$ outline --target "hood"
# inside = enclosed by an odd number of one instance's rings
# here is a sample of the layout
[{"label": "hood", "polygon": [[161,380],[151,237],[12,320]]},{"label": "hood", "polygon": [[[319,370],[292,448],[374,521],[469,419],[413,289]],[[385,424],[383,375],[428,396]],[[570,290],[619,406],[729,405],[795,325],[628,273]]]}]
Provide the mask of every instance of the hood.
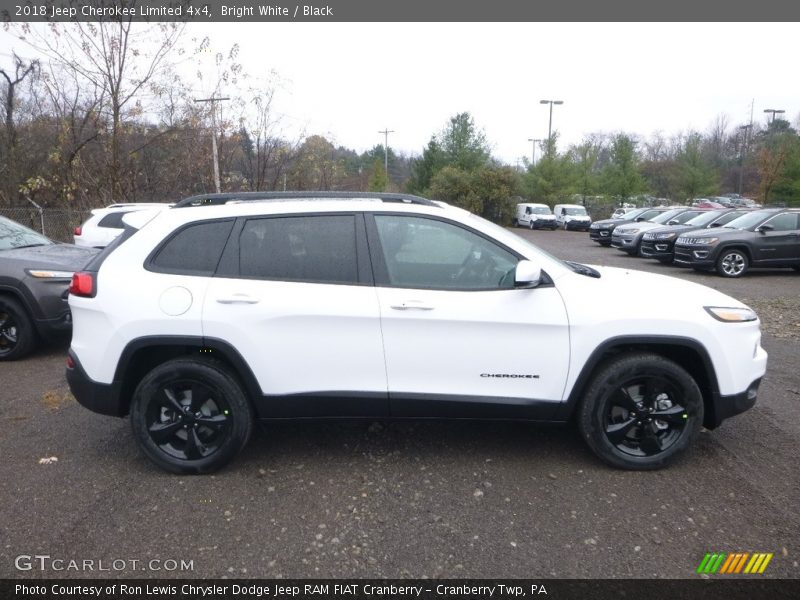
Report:
[{"label": "hood", "polygon": [[634,229],[638,229],[638,232],[648,231],[654,229],[664,227],[664,225],[660,223],[655,223],[648,221],[644,221],[640,222],[633,222],[629,224],[624,225],[618,225],[615,229],[615,231],[619,231],[621,233],[629,228]]},{"label": "hood", "polygon": [[595,221],[592,224],[598,227],[609,226],[618,226],[623,224],[632,223],[636,220],[622,217],[620,218],[614,218]]},{"label": "hood", "polygon": [[738,238],[744,235],[754,233],[750,230],[744,230],[728,228],[723,226],[721,227],[717,227],[706,229],[704,229],[693,232],[691,237],[704,238],[723,238],[734,237]]},{"label": "hood", "polygon": [[68,244],[56,244],[5,250],[0,253],[0,259],[9,259],[19,262],[24,262],[26,268],[34,268],[68,270],[79,270],[86,266],[91,259],[100,251],[94,248],[83,248]]},{"label": "hood", "polygon": [[683,233],[688,231],[699,230],[703,230],[707,228],[690,225],[682,225],[662,226],[664,225],[654,228],[648,230],[648,233],[654,234],[671,233],[678,234]]}]

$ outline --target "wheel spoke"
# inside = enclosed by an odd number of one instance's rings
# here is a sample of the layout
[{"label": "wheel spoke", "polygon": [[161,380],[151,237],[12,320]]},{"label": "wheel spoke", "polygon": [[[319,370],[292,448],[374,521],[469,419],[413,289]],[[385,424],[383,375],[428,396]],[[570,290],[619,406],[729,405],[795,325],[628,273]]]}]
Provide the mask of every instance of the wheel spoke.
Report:
[{"label": "wheel spoke", "polygon": [[621,387],[618,391],[614,396],[612,400],[613,405],[620,406],[630,411],[636,411],[636,403],[630,395],[627,387]]},{"label": "wheel spoke", "polygon": [[196,422],[201,425],[206,426],[216,431],[221,430],[227,424],[228,418],[226,415],[222,414],[217,415],[200,417],[196,419]]},{"label": "wheel spoke", "polygon": [[14,345],[17,341],[17,337],[7,330],[2,330],[4,331],[0,331],[0,337],[1,337]]},{"label": "wheel spoke", "polygon": [[657,454],[662,451],[661,443],[654,430],[652,424],[646,424],[641,429],[642,436],[640,440],[640,448],[648,456]]},{"label": "wheel spoke", "polygon": [[606,427],[606,434],[610,442],[616,445],[622,443],[637,421],[632,416],[629,419],[621,423],[615,423],[611,424]]},{"label": "wheel spoke", "polygon": [[188,431],[187,440],[185,451],[187,459],[192,460],[203,457],[207,453],[207,449],[197,434],[197,430],[191,427]]},{"label": "wheel spoke", "polygon": [[178,412],[178,413],[182,413],[184,408],[181,404],[177,399],[172,389],[162,388],[163,394],[159,396],[158,400],[160,404],[168,408],[170,408]]},{"label": "wheel spoke", "polygon": [[190,389],[191,393],[190,407],[192,411],[196,411],[210,398],[211,392],[207,386],[199,384],[192,384]]},{"label": "wheel spoke", "polygon": [[148,429],[150,435],[154,442],[158,444],[163,444],[171,437],[182,427],[182,423],[176,420],[175,422],[157,423],[152,424]]},{"label": "wheel spoke", "polygon": [[661,410],[657,410],[652,413],[652,418],[661,420],[669,423],[676,424],[684,423],[686,419],[684,416],[686,412],[685,408],[679,405],[675,405],[667,409]]}]

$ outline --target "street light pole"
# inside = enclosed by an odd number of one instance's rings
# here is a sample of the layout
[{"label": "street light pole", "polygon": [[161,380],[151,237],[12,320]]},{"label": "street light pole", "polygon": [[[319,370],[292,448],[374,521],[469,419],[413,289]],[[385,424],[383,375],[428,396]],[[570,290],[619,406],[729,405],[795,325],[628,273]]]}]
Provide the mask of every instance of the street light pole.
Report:
[{"label": "street light pole", "polygon": [[532,142],[532,159],[531,164],[535,166],[535,150],[536,144],[542,142],[540,141],[544,141],[542,139],[538,139],[528,138],[528,142]]},{"label": "street light pole", "polygon": [[764,113],[771,113],[772,117],[770,121],[770,124],[774,122],[776,113],[777,114],[781,114],[785,113],[785,109],[766,109],[765,108]]},{"label": "street light pole", "polygon": [[563,104],[563,100],[540,100],[540,104],[549,104],[549,115],[548,138],[548,152],[551,152],[552,142],[552,117],[553,105],[559,105]]}]

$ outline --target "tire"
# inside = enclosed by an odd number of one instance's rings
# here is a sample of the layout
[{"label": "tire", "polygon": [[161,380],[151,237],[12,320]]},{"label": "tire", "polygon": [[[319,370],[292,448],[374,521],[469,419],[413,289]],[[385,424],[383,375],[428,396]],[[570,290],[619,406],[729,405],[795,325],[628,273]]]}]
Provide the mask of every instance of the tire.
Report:
[{"label": "tire", "polygon": [[520,225],[518,219],[514,218],[512,224],[514,227],[520,227]]},{"label": "tire", "polygon": [[635,353],[621,356],[601,364],[586,390],[577,415],[578,427],[585,441],[601,460],[613,467],[630,470],[653,470],[668,466],[684,454],[699,433],[703,421],[704,409],[702,394],[693,378],[679,365],[657,354]]},{"label": "tire", "polygon": [[800,265],[796,265],[792,267],[796,272],[800,272]]},{"label": "tire", "polygon": [[720,254],[716,262],[716,271],[721,276],[729,278],[738,278],[745,274],[749,266],[749,260],[747,255],[744,251],[737,249],[732,249],[728,250],[723,250]]},{"label": "tire", "polygon": [[598,242],[602,247],[606,247],[606,248],[611,246],[611,242]]},{"label": "tire", "polygon": [[26,310],[17,300],[7,296],[0,296],[0,361],[11,361],[19,359],[33,351],[37,343],[37,335],[32,322]]},{"label": "tire", "polygon": [[530,222],[529,220],[529,228],[530,230],[534,230],[534,223],[532,219]]},{"label": "tire", "polygon": [[137,386],[132,399],[130,415],[132,429],[137,442],[147,458],[166,471],[179,474],[197,474],[214,472],[231,461],[247,443],[253,428],[253,411],[238,381],[226,368],[217,362],[190,358],[180,358],[161,364],[148,373]]},{"label": "tire", "polygon": [[670,256],[670,258],[667,258],[661,257],[656,259],[662,264],[668,265],[672,264],[673,260]]}]

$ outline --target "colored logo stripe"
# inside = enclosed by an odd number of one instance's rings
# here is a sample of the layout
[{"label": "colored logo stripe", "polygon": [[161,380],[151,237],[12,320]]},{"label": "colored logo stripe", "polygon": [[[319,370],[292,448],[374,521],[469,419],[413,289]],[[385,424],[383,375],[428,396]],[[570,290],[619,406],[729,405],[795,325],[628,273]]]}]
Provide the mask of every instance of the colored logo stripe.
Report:
[{"label": "colored logo stripe", "polygon": [[769,553],[744,553],[706,553],[696,571],[698,574],[737,574],[741,573],[750,574],[762,574],[775,554]]}]

